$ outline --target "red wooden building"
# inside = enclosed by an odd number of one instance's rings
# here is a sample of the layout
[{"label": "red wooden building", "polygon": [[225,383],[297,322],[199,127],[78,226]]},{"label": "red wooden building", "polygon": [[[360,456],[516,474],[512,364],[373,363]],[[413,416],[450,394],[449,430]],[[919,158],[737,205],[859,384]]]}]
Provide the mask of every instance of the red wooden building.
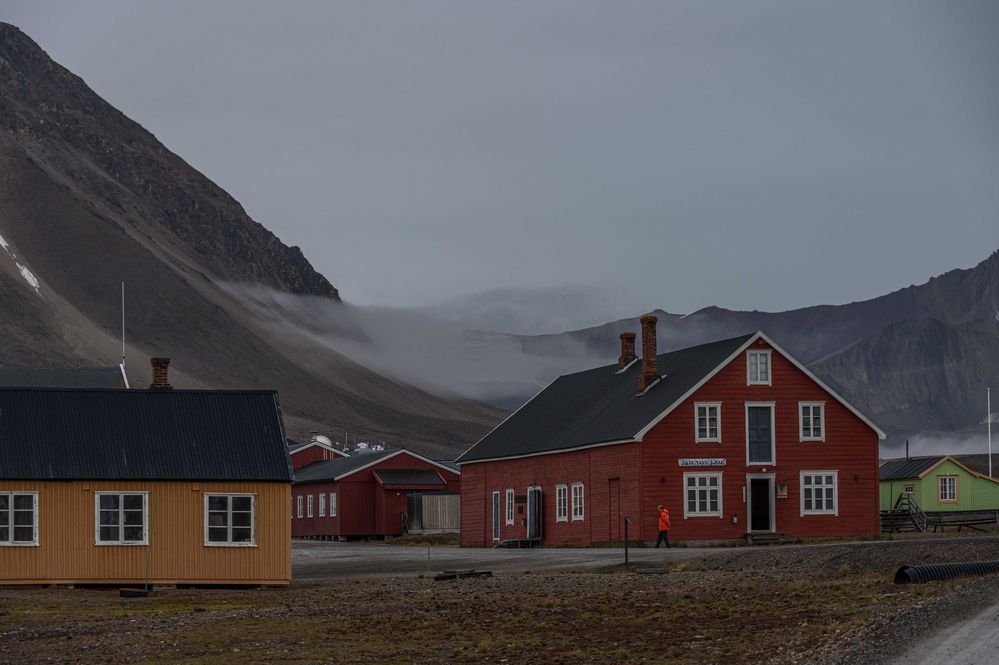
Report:
[{"label": "red wooden building", "polygon": [[324,435],[313,434],[309,442],[296,442],[288,439],[290,458],[294,469],[299,469],[317,462],[348,457],[349,453],[334,446],[331,440]]},{"label": "red wooden building", "polygon": [[644,359],[635,358],[635,333],[622,333],[622,353],[617,364],[560,377],[457,459],[462,471],[462,546],[489,546],[508,540],[528,539],[546,544],[584,545],[622,540],[624,518],[630,518],[629,539],[651,541],[657,534],[657,505],[671,509],[673,540],[731,540],[780,534],[797,537],[879,534],[878,444],[884,432],[761,332],[656,356],[656,317],[642,318]]},{"label": "red wooden building", "polygon": [[377,536],[399,536],[410,528],[425,530],[447,529],[448,524],[457,528],[460,485],[460,474],[457,469],[402,448],[356,452],[353,456],[317,462],[296,470],[292,494],[292,536],[331,539]]}]

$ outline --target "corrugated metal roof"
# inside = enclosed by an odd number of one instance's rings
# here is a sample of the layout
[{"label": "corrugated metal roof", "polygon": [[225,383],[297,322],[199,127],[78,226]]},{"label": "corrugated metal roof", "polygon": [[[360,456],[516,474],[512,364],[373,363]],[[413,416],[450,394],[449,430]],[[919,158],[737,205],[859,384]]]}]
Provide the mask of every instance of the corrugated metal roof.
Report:
[{"label": "corrugated metal roof", "polygon": [[304,467],[295,471],[295,483],[330,481],[353,472],[367,465],[380,460],[402,450],[397,448],[380,451],[358,453],[352,456],[317,462]]},{"label": "corrugated metal roof", "polygon": [[0,478],[11,480],[162,480],[291,481],[291,468],[277,396],[274,391],[117,390],[20,389],[0,388]]},{"label": "corrugated metal roof", "polygon": [[[984,476],[988,477],[989,473],[989,454],[964,454],[962,455],[952,455],[952,458],[976,472]],[[994,477],[999,475],[999,453],[992,455],[992,470]]]},{"label": "corrugated metal roof", "polygon": [[381,481],[383,485],[405,485],[428,486],[442,486],[446,484],[439,474],[435,471],[431,469],[381,469],[373,472]]},{"label": "corrugated metal roof", "polygon": [[69,388],[92,389],[108,388],[109,389],[122,388],[122,373],[120,367],[87,367],[85,368],[0,368],[0,387],[29,388]]},{"label": "corrugated metal roof", "polygon": [[928,469],[940,462],[943,456],[934,456],[932,457],[914,458],[907,460],[889,460],[882,464],[879,469],[879,477],[881,481],[912,479],[917,478]]},{"label": "corrugated metal roof", "polygon": [[657,356],[658,369],[663,378],[643,394],[638,394],[638,379],[643,369],[640,359],[622,371],[614,364],[560,377],[457,459],[458,463],[550,452],[606,442],[630,440],[754,336],[749,334],[734,338],[687,348]]}]

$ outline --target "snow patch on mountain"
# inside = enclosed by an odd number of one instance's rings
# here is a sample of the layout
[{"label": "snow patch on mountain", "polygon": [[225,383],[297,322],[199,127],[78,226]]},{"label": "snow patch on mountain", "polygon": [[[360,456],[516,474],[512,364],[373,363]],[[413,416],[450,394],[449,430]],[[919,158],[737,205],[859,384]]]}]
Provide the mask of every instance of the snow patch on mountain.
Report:
[{"label": "snow patch on mountain", "polygon": [[0,246],[14,262],[21,275],[30,286],[40,295],[40,283],[36,276],[24,265],[19,262],[15,254],[10,248],[9,242],[0,235]]}]

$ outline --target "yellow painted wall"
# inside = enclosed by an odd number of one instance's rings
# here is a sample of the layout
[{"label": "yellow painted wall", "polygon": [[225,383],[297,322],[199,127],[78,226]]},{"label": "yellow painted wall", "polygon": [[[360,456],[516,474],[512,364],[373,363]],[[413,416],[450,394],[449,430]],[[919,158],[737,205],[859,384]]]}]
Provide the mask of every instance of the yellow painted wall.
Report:
[{"label": "yellow painted wall", "polygon": [[[150,582],[156,584],[288,584],[291,578],[290,483],[160,482],[0,481],[0,491],[34,491],[38,493],[38,546],[0,546],[0,583],[78,583],[115,584],[143,582],[145,578],[147,558],[150,554]],[[98,491],[149,491],[149,545],[95,545],[94,494]],[[256,495],[256,547],[209,547],[204,544],[204,493],[247,493]]]}]

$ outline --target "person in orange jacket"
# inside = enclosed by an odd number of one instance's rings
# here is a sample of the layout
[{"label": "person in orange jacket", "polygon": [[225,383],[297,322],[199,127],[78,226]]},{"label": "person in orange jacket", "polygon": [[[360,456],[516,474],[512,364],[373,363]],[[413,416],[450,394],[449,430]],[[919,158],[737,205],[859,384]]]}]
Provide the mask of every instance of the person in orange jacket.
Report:
[{"label": "person in orange jacket", "polygon": [[661,503],[658,507],[658,526],[659,528],[657,540],[655,544],[655,548],[659,547],[660,543],[664,543],[666,548],[670,548],[669,535],[670,525],[670,518],[668,509],[664,507]]}]

